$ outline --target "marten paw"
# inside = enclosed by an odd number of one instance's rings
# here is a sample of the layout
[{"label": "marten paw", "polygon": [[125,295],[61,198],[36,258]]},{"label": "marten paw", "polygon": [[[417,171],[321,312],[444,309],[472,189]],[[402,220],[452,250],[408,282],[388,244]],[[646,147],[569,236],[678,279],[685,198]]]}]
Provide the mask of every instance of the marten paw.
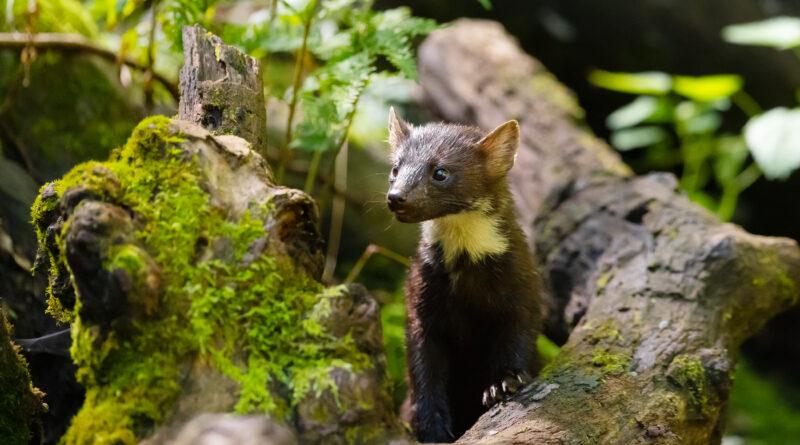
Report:
[{"label": "marten paw", "polygon": [[515,373],[517,374],[510,375],[501,380],[500,384],[493,384],[483,392],[482,401],[483,405],[488,409],[497,403],[516,393],[530,381],[530,376],[526,373]]}]

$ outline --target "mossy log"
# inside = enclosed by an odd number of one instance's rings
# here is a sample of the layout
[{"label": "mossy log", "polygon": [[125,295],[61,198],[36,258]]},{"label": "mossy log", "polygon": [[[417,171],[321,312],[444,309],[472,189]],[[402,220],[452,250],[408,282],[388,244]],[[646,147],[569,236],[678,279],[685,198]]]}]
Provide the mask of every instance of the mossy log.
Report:
[{"label": "mossy log", "polygon": [[[204,431],[231,428],[253,428],[256,443],[268,443],[273,431],[286,440],[282,423],[291,429],[300,443],[381,443],[402,433],[392,407],[385,378],[385,361],[377,302],[359,285],[325,288],[319,281],[323,259],[315,202],[303,192],[274,184],[268,165],[246,140],[220,131],[240,132],[257,125],[258,113],[245,113],[221,127],[203,113],[186,115],[195,122],[157,116],[141,121],[124,147],[116,150],[108,161],[84,163],[42,189],[31,211],[39,242],[38,268],[49,268],[49,312],[72,327],[71,357],[78,367],[77,377],[86,387],[86,400],[63,439],[64,444],[115,443],[170,443],[175,440],[203,443]],[[187,28],[185,36],[201,38],[204,44],[189,47],[187,62],[215,60],[251,60],[198,28]],[[203,82],[216,82],[215,76],[231,77],[229,71],[211,70],[182,84],[182,90],[210,91]],[[264,421],[208,416],[203,413],[255,414]],[[258,64],[248,63],[236,68],[245,79],[258,74]],[[209,96],[193,91],[188,97],[202,111]],[[226,101],[226,109],[250,106]]]},{"label": "mossy log", "polygon": [[11,330],[4,310],[0,307],[0,438],[4,444],[15,445],[23,445],[40,443],[42,435],[41,424],[41,415],[44,411],[44,406],[42,400],[43,394],[32,385],[26,362],[19,352],[19,348],[11,340]]},{"label": "mossy log", "polygon": [[583,128],[575,100],[538,62],[526,54],[497,23],[463,20],[432,34],[420,48],[420,76],[427,104],[447,120],[490,128],[509,118],[519,119],[523,140],[511,178],[520,217],[552,286],[547,334],[564,343],[560,354],[523,393],[487,412],[461,439],[463,443],[611,444],[658,443],[693,444],[719,443],[724,424],[724,410],[740,345],[776,314],[798,303],[800,277],[800,250],[793,240],[750,235],[735,225],[725,224],[678,193],[676,179],[667,173],[635,177],[610,148]]},{"label": "mossy log", "polygon": [[40,242],[40,265],[50,269],[49,311],[59,319],[72,324],[72,358],[78,366],[77,377],[87,390],[86,401],[64,437],[65,444],[99,443],[163,443],[171,441],[191,418],[206,412],[261,413],[293,427],[302,443],[370,442],[399,432],[383,380],[385,364],[377,303],[359,286],[324,288],[318,281],[322,258],[314,202],[300,191],[274,185],[264,160],[244,140],[234,136],[215,136],[191,123],[154,116],[140,123],[124,148],[117,150],[109,161],[81,164],[59,180],[44,186],[34,206],[33,216]]}]

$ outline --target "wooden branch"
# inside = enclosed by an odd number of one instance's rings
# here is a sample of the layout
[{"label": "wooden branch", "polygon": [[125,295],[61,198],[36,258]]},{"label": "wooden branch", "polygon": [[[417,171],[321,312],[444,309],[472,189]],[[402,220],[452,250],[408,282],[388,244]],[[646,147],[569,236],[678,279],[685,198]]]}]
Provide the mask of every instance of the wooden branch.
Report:
[{"label": "wooden branch", "polygon": [[678,193],[675,178],[667,173],[634,177],[615,152],[585,130],[578,120],[582,113],[572,97],[537,61],[526,55],[497,23],[463,20],[432,34],[420,48],[420,77],[429,105],[446,119],[491,128],[509,118],[519,119],[523,140],[511,180],[521,219],[552,285],[548,334],[564,343],[561,353],[521,395],[487,412],[459,441],[466,443],[608,444],[663,443],[700,444],[719,443],[724,421],[724,411],[739,346],[771,317],[797,303],[800,278],[800,250],[793,240],[750,235],[735,225],[725,224]]},{"label": "wooden branch", "polygon": [[[120,59],[118,54],[93,43],[80,34],[60,33],[37,33],[32,35],[18,32],[0,33],[0,49],[8,49],[21,50],[27,47],[32,46],[38,50],[47,51],[74,52],[94,55],[113,63],[121,63],[138,71],[147,72],[148,68],[146,65],[127,57]],[[179,92],[174,82],[160,74],[153,72],[153,78],[163,85],[176,101],[179,97]]]},{"label": "wooden branch", "polygon": [[220,38],[198,26],[183,28],[184,64],[180,76],[181,98],[179,106],[180,119],[200,125],[214,134],[232,134],[241,137],[250,142],[255,150],[262,154],[266,153],[266,110],[259,62],[238,49],[224,44]]}]

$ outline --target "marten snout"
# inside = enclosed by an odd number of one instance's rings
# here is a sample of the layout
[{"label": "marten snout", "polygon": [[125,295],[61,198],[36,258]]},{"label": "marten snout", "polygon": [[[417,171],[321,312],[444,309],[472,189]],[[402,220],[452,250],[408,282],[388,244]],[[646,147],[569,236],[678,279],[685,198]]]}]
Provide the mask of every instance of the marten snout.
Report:
[{"label": "marten snout", "polygon": [[400,222],[417,222],[421,220],[417,214],[419,209],[415,207],[409,198],[408,193],[396,187],[391,187],[386,196],[386,201],[389,209]]},{"label": "marten snout", "polygon": [[403,211],[403,206],[406,201],[405,195],[400,192],[395,190],[390,190],[387,194],[387,202],[389,209],[393,212]]}]

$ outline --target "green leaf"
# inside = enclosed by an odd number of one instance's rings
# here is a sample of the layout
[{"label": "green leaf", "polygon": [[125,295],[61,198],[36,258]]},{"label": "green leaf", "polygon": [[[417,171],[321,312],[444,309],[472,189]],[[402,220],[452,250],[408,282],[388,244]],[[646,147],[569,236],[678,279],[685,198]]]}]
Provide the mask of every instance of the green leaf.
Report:
[{"label": "green leaf", "polygon": [[661,128],[654,126],[646,126],[642,127],[621,129],[616,131],[611,134],[611,143],[618,151],[627,151],[655,145],[664,141],[669,137],[667,131]]},{"label": "green leaf", "polygon": [[675,76],[673,79],[673,88],[675,92],[681,95],[694,100],[704,102],[710,102],[730,97],[737,92],[741,90],[743,83],[742,77],[735,75],[730,75],[722,74],[720,75],[714,75],[694,77],[688,76]]},{"label": "green leaf", "polygon": [[406,77],[412,79],[417,79],[416,62],[411,44],[411,39],[417,36],[425,35],[438,27],[434,20],[412,17],[409,8],[402,7],[388,10],[375,14],[370,21],[373,31],[364,36],[364,47],[373,54],[383,56]]},{"label": "green leaf", "polygon": [[668,93],[672,86],[672,81],[670,75],[662,72],[645,72],[635,73],[613,72],[601,70],[593,70],[588,77],[589,82],[597,86],[614,91],[633,94],[640,94],[663,95]]},{"label": "green leaf", "polygon": [[720,113],[718,112],[716,103],[687,101],[682,102],[675,107],[675,117],[676,127],[679,133],[688,134],[711,134],[718,130],[722,123],[722,119]]},{"label": "green leaf", "polygon": [[492,5],[491,0],[478,0],[478,1],[484,9],[488,11],[492,9]]},{"label": "green leaf", "polygon": [[545,362],[549,362],[553,360],[558,355],[560,351],[560,347],[544,335],[539,335],[536,342],[537,346],[540,356]]},{"label": "green leaf", "polygon": [[182,47],[182,27],[197,24],[199,24],[207,29],[211,27],[213,16],[209,13],[213,11],[219,0],[208,0],[201,2],[194,0],[167,0],[160,8],[159,19],[166,35],[177,49]]},{"label": "green leaf", "polygon": [[719,183],[726,183],[735,179],[741,170],[748,157],[748,150],[743,138],[739,136],[726,136],[717,139],[716,152],[713,165],[714,173]]},{"label": "green leaf", "polygon": [[722,31],[722,36],[724,40],[731,43],[749,45],[767,46],[779,49],[787,49],[800,46],[800,18],[794,17],[782,16],[767,19],[762,21],[732,25],[725,27]]},{"label": "green leaf", "polygon": [[630,103],[618,109],[609,115],[606,120],[606,124],[609,129],[616,130],[635,126],[650,119],[658,114],[661,109],[665,106],[664,102],[653,96],[640,96]]},{"label": "green leaf", "polygon": [[701,190],[686,190],[687,196],[691,201],[696,203],[702,206],[712,212],[716,212],[718,205],[717,201],[713,197],[707,193]]},{"label": "green leaf", "polygon": [[746,143],[756,162],[768,179],[785,179],[800,166],[800,109],[775,108],[751,119],[744,127],[744,134]]}]

